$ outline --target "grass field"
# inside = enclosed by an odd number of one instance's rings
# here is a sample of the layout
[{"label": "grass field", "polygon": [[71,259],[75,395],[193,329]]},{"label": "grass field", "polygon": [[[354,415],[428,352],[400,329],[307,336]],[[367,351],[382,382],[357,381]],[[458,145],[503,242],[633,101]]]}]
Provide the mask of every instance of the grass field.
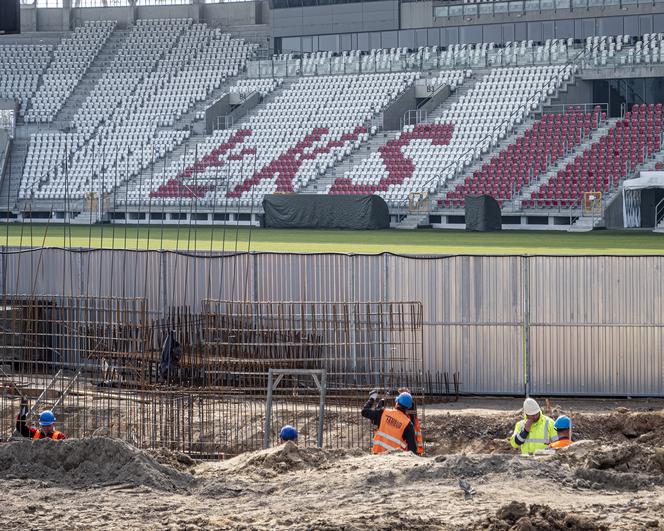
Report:
[{"label": "grass field", "polygon": [[4,245],[30,247],[51,246],[142,249],[161,249],[200,251],[212,250],[242,251],[311,252],[374,253],[389,252],[405,254],[656,254],[664,254],[664,234],[654,234],[650,232],[620,232],[598,231],[591,233],[579,233],[528,231],[506,231],[498,233],[470,233],[463,231],[424,230],[412,231],[393,230],[375,231],[297,230],[256,229],[228,227],[165,227],[162,231],[161,227],[81,226],[10,224],[0,226],[0,239]]}]

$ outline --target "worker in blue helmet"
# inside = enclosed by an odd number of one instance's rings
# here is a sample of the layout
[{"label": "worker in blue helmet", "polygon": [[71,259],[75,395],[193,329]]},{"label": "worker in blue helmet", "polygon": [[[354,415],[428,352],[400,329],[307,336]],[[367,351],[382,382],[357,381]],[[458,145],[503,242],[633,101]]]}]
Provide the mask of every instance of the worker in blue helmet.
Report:
[{"label": "worker in blue helmet", "polygon": [[374,408],[378,395],[377,390],[372,390],[361,412],[362,416],[370,420],[376,428],[372,444],[372,453],[377,454],[394,450],[409,451],[417,455],[418,451],[414,426],[408,414],[414,404],[412,396],[409,392],[402,392],[396,397],[394,408]]},{"label": "worker in blue helmet", "polygon": [[286,425],[281,428],[279,437],[282,444],[290,441],[297,444],[298,434],[297,429],[290,425]]},{"label": "worker in blue helmet", "polygon": [[556,449],[567,447],[572,443],[571,436],[572,423],[570,418],[564,415],[557,418],[554,425],[557,435],[557,440],[553,442],[549,445],[549,448]]},{"label": "worker in blue helmet", "polygon": [[28,407],[25,398],[21,403],[20,411],[16,419],[16,431],[24,437],[33,439],[34,440],[46,438],[57,440],[65,439],[66,437],[63,433],[55,429],[56,419],[54,413],[50,410],[42,411],[39,417],[39,428],[27,426],[27,421]]}]

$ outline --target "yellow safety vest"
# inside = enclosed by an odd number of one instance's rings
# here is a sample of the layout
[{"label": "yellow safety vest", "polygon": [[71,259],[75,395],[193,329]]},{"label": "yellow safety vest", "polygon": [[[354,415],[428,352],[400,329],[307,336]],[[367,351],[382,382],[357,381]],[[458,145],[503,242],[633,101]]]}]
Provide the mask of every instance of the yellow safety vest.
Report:
[{"label": "yellow safety vest", "polygon": [[527,438],[520,446],[517,442],[517,438],[525,425],[525,419],[516,423],[513,434],[510,438],[511,445],[515,448],[520,448],[522,455],[527,455],[534,454],[535,451],[548,448],[549,444],[556,440],[556,431],[554,427],[554,421],[550,418],[540,413],[540,418],[532,425]]}]

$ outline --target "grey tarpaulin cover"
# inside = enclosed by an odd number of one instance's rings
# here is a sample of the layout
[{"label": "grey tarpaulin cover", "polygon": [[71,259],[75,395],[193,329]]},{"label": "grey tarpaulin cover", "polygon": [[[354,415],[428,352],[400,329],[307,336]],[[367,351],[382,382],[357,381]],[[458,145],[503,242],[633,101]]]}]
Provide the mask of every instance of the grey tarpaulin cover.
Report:
[{"label": "grey tarpaulin cover", "polygon": [[300,194],[276,194],[264,196],[263,207],[265,214],[265,226],[272,228],[313,228],[358,229],[382,229],[389,228],[389,213],[387,205],[381,197],[373,195],[334,195]]},{"label": "grey tarpaulin cover", "polygon": [[502,229],[502,222],[500,206],[494,198],[488,195],[481,195],[477,196],[465,196],[465,222],[467,231],[497,231]]}]

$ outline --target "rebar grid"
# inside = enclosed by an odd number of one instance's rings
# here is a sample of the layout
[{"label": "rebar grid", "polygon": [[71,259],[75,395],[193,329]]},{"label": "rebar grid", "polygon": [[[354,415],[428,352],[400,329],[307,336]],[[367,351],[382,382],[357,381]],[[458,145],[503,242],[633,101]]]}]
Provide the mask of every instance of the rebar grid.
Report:
[{"label": "rebar grid", "polygon": [[[359,413],[368,389],[376,387],[393,394],[399,386],[408,386],[416,394],[422,394],[422,309],[420,303],[378,302],[348,303],[202,301],[203,313],[195,314],[187,307],[172,307],[162,316],[149,316],[145,299],[84,297],[5,296],[0,311],[0,415],[3,440],[12,434],[21,399],[26,399],[35,410],[28,423],[35,425],[39,411],[54,407],[59,429],[72,438],[103,434],[123,439],[141,448],[165,447],[202,458],[224,457],[262,448],[268,372],[269,368],[304,368],[327,369],[328,376],[323,438],[324,448],[369,448],[372,426]],[[302,446],[317,444],[319,395],[310,379],[288,375],[274,393],[269,437],[275,445],[281,425],[288,423],[298,426]],[[181,355],[165,378],[159,370],[164,339],[171,330],[181,346]]]}]

